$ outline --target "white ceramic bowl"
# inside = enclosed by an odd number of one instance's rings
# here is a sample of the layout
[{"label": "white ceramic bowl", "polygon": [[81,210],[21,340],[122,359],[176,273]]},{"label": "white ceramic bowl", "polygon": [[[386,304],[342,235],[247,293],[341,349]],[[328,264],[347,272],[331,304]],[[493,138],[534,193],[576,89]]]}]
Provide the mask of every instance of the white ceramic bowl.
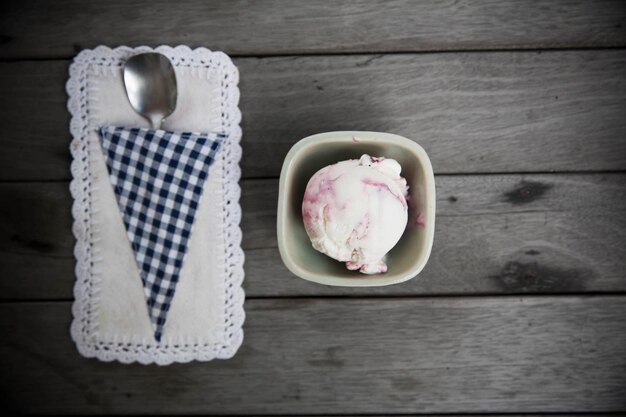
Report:
[{"label": "white ceramic bowl", "polygon": [[[290,271],[301,278],[326,285],[362,287],[390,285],[411,279],[423,269],[429,257],[433,243],[435,219],[435,182],[430,160],[423,148],[409,139],[389,133],[349,131],[338,131],[318,134],[302,139],[292,147],[284,161],[280,176],[277,221],[277,233],[279,249],[283,261]],[[415,204],[409,211],[409,225],[398,243],[387,256],[388,271],[382,274],[368,275],[346,269],[343,262],[339,262],[315,250],[305,230],[301,213],[302,200],[307,183],[314,173],[326,166],[346,159],[358,159],[364,152],[372,156],[391,158],[398,161],[409,186],[409,195]],[[415,221],[417,214],[422,212],[423,224],[418,226]]]}]

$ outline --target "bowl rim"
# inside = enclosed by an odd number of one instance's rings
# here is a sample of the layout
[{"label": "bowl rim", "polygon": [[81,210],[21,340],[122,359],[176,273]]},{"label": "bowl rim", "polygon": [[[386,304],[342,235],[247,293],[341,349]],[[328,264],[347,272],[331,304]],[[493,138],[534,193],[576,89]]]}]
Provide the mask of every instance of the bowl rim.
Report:
[{"label": "bowl rim", "polygon": [[[434,232],[436,209],[436,199],[434,175],[431,162],[425,150],[417,143],[405,137],[391,133],[368,131],[330,131],[307,136],[293,145],[284,159],[280,175],[277,214],[277,236],[279,252],[282,260],[286,267],[294,274],[303,279],[325,285],[351,287],[369,287],[390,285],[404,282],[413,278],[423,270],[430,256],[434,239]],[[310,272],[303,269],[293,261],[286,244],[285,215],[285,196],[287,183],[294,165],[295,156],[308,147],[328,143],[349,143],[361,140],[385,143],[392,143],[408,148],[417,158],[422,166],[425,177],[425,210],[432,214],[426,217],[424,228],[425,238],[425,246],[414,264],[407,270],[394,276],[385,276],[387,274],[371,275],[366,279],[359,279],[324,275]]]}]

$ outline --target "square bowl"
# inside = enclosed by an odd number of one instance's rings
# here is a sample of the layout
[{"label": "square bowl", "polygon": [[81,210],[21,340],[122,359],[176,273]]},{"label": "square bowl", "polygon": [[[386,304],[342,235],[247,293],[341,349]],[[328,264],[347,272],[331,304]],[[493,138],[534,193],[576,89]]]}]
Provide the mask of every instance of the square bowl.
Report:
[{"label": "square bowl", "polygon": [[[409,280],[421,271],[429,258],[433,242],[435,218],[435,184],[432,166],[428,156],[422,147],[407,138],[390,133],[349,131],[338,131],[318,134],[304,138],[293,146],[284,160],[280,176],[277,218],[277,235],[280,254],[284,263],[291,272],[304,279],[326,285],[360,287],[389,285]],[[376,275],[367,275],[347,269],[343,262],[337,261],[314,249],[304,227],[301,211],[303,196],[309,180],[320,168],[348,159],[358,159],[365,153],[378,157],[382,156],[397,160],[402,168],[402,175],[407,181],[412,202],[409,209],[409,223],[401,239],[388,254],[386,260],[388,272]]]}]

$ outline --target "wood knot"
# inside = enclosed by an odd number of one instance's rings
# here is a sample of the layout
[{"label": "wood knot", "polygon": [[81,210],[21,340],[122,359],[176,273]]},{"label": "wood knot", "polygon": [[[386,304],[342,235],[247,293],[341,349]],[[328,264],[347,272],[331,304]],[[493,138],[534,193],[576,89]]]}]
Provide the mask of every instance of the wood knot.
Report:
[{"label": "wood knot", "polygon": [[517,186],[510,191],[505,193],[504,196],[503,201],[514,205],[521,205],[530,203],[543,197],[547,191],[551,189],[554,185],[533,181],[521,181]]}]

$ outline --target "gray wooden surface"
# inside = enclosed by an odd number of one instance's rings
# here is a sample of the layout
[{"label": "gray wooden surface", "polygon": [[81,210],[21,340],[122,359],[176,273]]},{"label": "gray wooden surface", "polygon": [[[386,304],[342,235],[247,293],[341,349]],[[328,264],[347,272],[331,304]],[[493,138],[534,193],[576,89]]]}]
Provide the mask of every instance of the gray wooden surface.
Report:
[{"label": "gray wooden surface", "polygon": [[[384,415],[491,414],[598,413],[626,411],[626,40],[626,3],[619,1],[342,1],[132,1],[7,1],[0,6],[0,206],[0,407],[30,413]],[[70,60],[80,49],[100,45],[199,45],[231,54],[239,67],[244,155],[242,162],[243,245],[246,255],[246,317],[244,344],[233,360],[160,367],[97,362],[80,357],[69,336],[74,267],[69,190],[69,124],[64,87]],[[437,174],[437,223],[433,254],[424,272],[402,285],[370,289],[328,288],[295,278],[281,263],[276,246],[275,223],[278,176],[283,156],[296,141],[309,134],[338,129],[380,130],[402,134],[425,146]]]}]

